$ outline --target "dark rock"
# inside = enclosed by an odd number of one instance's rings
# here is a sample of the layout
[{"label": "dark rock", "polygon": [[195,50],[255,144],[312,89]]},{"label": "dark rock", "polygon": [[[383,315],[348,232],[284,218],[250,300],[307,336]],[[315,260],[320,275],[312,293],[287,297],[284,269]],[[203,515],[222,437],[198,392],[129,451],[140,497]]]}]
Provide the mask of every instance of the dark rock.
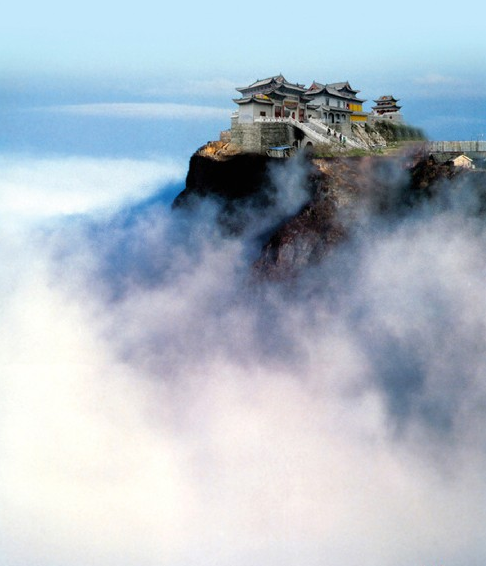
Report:
[{"label": "dark rock", "polygon": [[[486,209],[485,172],[461,171],[447,165],[438,164],[419,156],[409,155],[392,157],[372,156],[307,159],[311,166],[307,179],[309,199],[293,217],[283,219],[265,234],[261,255],[254,264],[254,273],[260,278],[283,279],[291,278],[307,266],[318,263],[346,238],[365,215],[406,215],[423,201],[435,198],[445,184],[451,180],[462,179],[476,187],[482,197],[483,208]],[[196,154],[192,157],[185,190],[175,199],[174,206],[188,206],[194,197],[213,197],[221,200],[224,222],[235,232],[242,231],[243,225],[232,224],[231,217],[237,218],[240,205],[244,202],[264,209],[272,207],[272,192],[275,188],[269,175],[269,163],[285,168],[289,161],[272,159],[261,155],[242,154],[219,160]]]},{"label": "dark rock", "polygon": [[196,153],[191,158],[188,173],[186,179],[186,188],[176,198],[173,204],[175,207],[187,205],[194,196],[201,197],[220,197],[227,201],[246,199],[261,193],[263,188],[269,185],[268,166],[271,158],[257,154],[239,154],[223,160],[216,160]]}]

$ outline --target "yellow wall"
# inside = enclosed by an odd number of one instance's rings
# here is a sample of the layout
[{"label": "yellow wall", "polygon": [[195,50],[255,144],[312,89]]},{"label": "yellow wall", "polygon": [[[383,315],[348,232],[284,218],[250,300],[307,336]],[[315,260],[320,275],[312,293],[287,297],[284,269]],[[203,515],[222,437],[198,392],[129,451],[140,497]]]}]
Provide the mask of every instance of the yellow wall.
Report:
[{"label": "yellow wall", "polygon": [[[368,121],[366,116],[356,115],[352,114],[350,118],[351,122],[364,122]],[[350,103],[348,108],[354,112],[362,112],[362,103]]]}]

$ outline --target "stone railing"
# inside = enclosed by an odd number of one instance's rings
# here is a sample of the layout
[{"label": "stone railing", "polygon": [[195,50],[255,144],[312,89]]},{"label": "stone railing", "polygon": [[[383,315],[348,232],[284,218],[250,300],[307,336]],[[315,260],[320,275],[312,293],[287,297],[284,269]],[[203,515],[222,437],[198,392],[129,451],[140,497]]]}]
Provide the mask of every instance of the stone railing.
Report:
[{"label": "stone railing", "polygon": [[300,129],[306,134],[309,138],[321,143],[328,144],[333,143],[328,137],[317,132],[313,129],[304,123],[291,118],[289,118],[291,124]]},{"label": "stone railing", "polygon": [[367,148],[366,144],[360,140],[353,137],[349,137],[345,136],[333,128],[325,122],[319,119],[315,118],[309,118],[309,123],[325,132],[328,135],[341,141],[339,142],[355,148]]},{"label": "stone railing", "polygon": [[477,140],[463,141],[434,141],[428,142],[428,150],[432,152],[459,152],[482,153],[486,152],[486,141],[478,138]]},{"label": "stone railing", "polygon": [[256,117],[258,118],[254,118],[254,122],[274,122],[272,123],[279,122],[284,122],[289,123],[293,119],[282,117],[283,118],[271,117]]}]

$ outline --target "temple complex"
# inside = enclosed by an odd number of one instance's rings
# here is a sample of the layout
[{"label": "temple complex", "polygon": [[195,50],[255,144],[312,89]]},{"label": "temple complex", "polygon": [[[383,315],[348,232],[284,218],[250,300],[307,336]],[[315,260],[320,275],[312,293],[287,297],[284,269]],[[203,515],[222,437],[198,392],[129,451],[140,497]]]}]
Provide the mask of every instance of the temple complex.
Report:
[{"label": "temple complex", "polygon": [[362,104],[366,101],[357,97],[359,91],[352,88],[348,82],[322,84],[314,81],[308,89],[302,84],[288,82],[281,73],[280,75],[257,81],[248,86],[235,89],[243,96],[233,101],[239,106],[238,115],[238,123],[250,123],[259,118],[290,118],[301,122],[305,122],[313,118],[321,121],[328,125],[345,125],[354,122],[366,122],[368,114],[362,111]]},{"label": "temple complex", "polygon": [[[236,88],[241,97],[233,99],[238,108],[233,114],[231,120],[231,141],[246,151],[265,153],[278,149],[281,153],[286,147],[295,148],[317,145],[336,145],[360,148],[359,139],[353,134],[353,128],[362,127],[370,120],[370,114],[363,111],[363,103],[367,101],[358,96],[359,90],[352,88],[348,81],[332,83],[321,83],[314,80],[309,88],[302,84],[289,82],[283,75],[279,74],[262,80],[258,80],[247,86]],[[401,120],[400,107],[396,105],[397,100],[392,97],[381,97],[374,108],[373,116],[377,119],[392,116],[395,121]]]}]

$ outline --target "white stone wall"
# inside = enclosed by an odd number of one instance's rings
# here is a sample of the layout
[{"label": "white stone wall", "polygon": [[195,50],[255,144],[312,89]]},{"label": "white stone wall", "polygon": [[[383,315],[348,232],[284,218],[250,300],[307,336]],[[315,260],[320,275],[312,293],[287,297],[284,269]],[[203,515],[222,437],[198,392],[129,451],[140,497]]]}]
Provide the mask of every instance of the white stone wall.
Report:
[{"label": "white stone wall", "polygon": [[244,151],[261,153],[265,153],[270,146],[293,145],[295,141],[295,128],[288,123],[280,122],[256,122],[252,124],[232,124],[231,137],[232,142],[241,147]]},{"label": "white stone wall", "polygon": [[253,123],[254,119],[261,117],[261,112],[265,112],[265,117],[273,117],[273,106],[268,104],[263,104],[255,102],[242,105],[240,105],[239,110],[238,123],[243,124],[249,124]]},{"label": "white stone wall", "polygon": [[[314,97],[313,98],[312,103],[315,104],[329,106],[332,108],[337,108],[338,106],[338,99],[334,98],[334,97],[322,94],[320,94]],[[326,100],[329,100],[329,104],[327,104]]]},{"label": "white stone wall", "polygon": [[470,141],[442,141],[428,142],[428,150],[431,152],[465,152],[469,153],[482,152],[486,152],[486,141],[480,140],[472,140]]},{"label": "white stone wall", "polygon": [[370,114],[369,119],[370,123],[381,120],[382,121],[391,122],[395,124],[404,124],[403,115],[399,112],[391,112],[389,113],[385,113],[381,115],[377,114]]}]

